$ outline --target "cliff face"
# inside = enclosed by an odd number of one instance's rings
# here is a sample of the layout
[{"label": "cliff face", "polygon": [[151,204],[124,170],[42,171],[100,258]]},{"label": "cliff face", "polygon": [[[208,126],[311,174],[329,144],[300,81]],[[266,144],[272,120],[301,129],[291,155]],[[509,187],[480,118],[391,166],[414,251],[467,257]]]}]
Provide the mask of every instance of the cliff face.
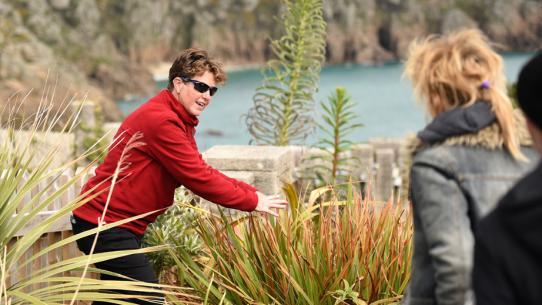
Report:
[{"label": "cliff face", "polygon": [[[280,37],[280,22],[274,17],[280,14],[280,0],[129,0],[4,0],[0,5],[0,96],[3,100],[14,91],[26,88],[42,88],[48,75],[50,82],[58,77],[57,92],[89,92],[89,97],[103,104],[109,119],[119,119],[120,115],[112,101],[126,96],[148,94],[155,90],[152,76],[146,67],[160,61],[171,61],[178,51],[189,46],[198,46],[211,50],[212,54],[229,64],[262,64],[270,57],[269,39]],[[463,27],[478,27],[507,51],[526,51],[539,49],[542,45],[542,2],[533,0],[324,0],[324,13],[328,26],[327,62],[331,64],[341,62],[374,63],[403,58],[411,39],[433,33],[444,33]]]}]

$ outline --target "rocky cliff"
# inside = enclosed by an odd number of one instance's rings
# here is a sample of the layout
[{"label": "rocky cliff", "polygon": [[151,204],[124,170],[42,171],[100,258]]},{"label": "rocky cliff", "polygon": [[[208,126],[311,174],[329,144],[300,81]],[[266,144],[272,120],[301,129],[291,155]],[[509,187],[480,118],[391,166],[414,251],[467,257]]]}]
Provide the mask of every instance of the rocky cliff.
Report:
[{"label": "rocky cliff", "polygon": [[[281,36],[277,17],[281,9],[279,0],[129,0],[3,0],[0,4],[0,97],[4,102],[13,92],[43,87],[46,79],[55,86],[59,95],[88,92],[90,98],[103,104],[109,120],[120,119],[120,114],[112,101],[131,95],[146,95],[156,90],[148,66],[154,63],[172,60],[178,51],[189,46],[204,47],[230,65],[256,64],[263,63],[270,57],[269,39]],[[410,40],[433,33],[444,33],[463,27],[479,27],[505,51],[529,51],[540,49],[542,45],[542,1],[536,0],[324,0],[324,12],[328,25],[327,62],[331,64],[343,62],[378,63],[403,57]],[[40,90],[35,90],[35,100]],[[32,101],[27,108],[32,109]]]}]

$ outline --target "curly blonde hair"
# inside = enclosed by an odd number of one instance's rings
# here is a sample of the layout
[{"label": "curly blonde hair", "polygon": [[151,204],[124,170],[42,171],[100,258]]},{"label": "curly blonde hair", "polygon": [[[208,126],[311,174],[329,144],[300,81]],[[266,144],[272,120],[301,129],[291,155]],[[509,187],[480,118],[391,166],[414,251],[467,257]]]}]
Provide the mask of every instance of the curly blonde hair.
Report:
[{"label": "curly blonde hair", "polygon": [[173,79],[177,77],[186,77],[191,78],[197,75],[199,75],[207,71],[211,72],[214,75],[216,84],[223,84],[226,80],[226,75],[220,62],[209,57],[208,52],[202,49],[194,48],[190,48],[181,52],[175,60],[169,70],[168,85],[170,91],[173,87]]},{"label": "curly blonde hair", "polygon": [[501,56],[493,50],[491,42],[479,30],[467,29],[441,36],[433,35],[425,39],[412,42],[409,49],[409,53],[405,66],[404,76],[411,80],[416,97],[423,103],[430,114],[434,117],[440,113],[457,107],[468,106],[479,100],[490,103],[499,125],[505,146],[515,159],[525,159],[519,148],[512,104],[507,94],[506,82]]}]

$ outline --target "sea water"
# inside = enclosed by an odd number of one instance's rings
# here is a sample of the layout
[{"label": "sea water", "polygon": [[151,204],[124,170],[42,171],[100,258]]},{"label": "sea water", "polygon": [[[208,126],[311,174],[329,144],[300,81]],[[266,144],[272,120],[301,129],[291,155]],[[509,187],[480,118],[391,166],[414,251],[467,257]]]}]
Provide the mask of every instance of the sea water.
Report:
[{"label": "sea water", "polygon": [[[364,124],[347,138],[355,142],[362,142],[372,138],[399,138],[419,130],[430,120],[422,106],[416,102],[408,80],[402,78],[403,63],[398,62],[375,66],[348,64],[324,67],[321,72],[318,90],[314,97],[315,103],[314,118],[321,122],[321,112],[320,102],[327,102],[329,96],[340,86],[344,87],[352,100],[356,103],[355,111],[358,117],[355,121]],[[201,152],[214,145],[235,144],[248,144],[251,138],[246,126],[244,117],[253,103],[252,98],[257,88],[262,82],[261,72],[257,69],[243,70],[228,72],[228,80],[224,87],[220,88],[210,104],[199,117],[200,122],[197,128],[196,139]],[[532,54],[504,54],[505,72],[509,82],[515,82],[519,71]],[[120,108],[126,116],[149,97],[141,97],[134,100],[117,102]],[[308,138],[305,144],[314,144],[323,133],[316,128],[314,133]],[[161,89],[167,86],[167,81],[157,81],[157,87]]]}]

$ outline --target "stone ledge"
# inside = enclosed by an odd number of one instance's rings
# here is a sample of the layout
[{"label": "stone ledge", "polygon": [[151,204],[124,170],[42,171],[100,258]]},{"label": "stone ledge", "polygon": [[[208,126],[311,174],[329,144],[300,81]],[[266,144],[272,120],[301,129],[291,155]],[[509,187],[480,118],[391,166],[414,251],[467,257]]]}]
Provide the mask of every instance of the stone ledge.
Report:
[{"label": "stone ledge", "polygon": [[294,151],[296,149],[288,146],[258,146],[236,145],[216,145],[203,153],[203,157],[209,165],[217,169],[228,171],[271,171],[282,172],[284,167],[288,167],[293,165],[295,160]]}]

